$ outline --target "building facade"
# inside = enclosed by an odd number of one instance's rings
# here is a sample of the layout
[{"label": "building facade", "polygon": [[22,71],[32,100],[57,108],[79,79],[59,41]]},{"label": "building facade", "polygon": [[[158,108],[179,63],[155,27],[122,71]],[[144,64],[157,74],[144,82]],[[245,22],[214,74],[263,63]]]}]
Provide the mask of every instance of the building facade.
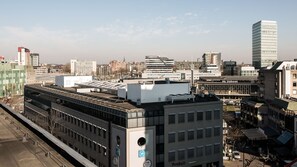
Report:
[{"label": "building facade", "polygon": [[297,61],[281,61],[276,63],[275,63],[272,67],[264,68],[259,71],[259,96],[264,98],[265,99],[269,99],[273,100],[275,97],[278,98],[292,97],[297,98]]},{"label": "building facade", "polygon": [[246,98],[242,100],[240,104],[241,105],[240,110],[241,108],[241,115],[240,113],[241,120],[245,123],[246,127],[264,127],[268,125],[268,106],[262,101],[260,101],[256,98]]},{"label": "building facade", "polygon": [[24,84],[26,79],[26,71],[24,67],[25,66],[20,66],[15,64],[9,63],[0,63],[0,97],[4,97],[16,95],[23,95]]},{"label": "building facade", "polygon": [[223,64],[223,75],[229,75],[234,76],[232,75],[237,75],[236,68],[236,63],[237,65],[236,61],[231,61],[231,60],[229,61],[224,61]]},{"label": "building facade", "polygon": [[31,64],[33,67],[37,67],[40,66],[40,62],[39,55],[38,53],[32,53],[30,54],[31,60]]},{"label": "building facade", "polygon": [[144,70],[148,73],[172,73],[175,65],[175,63],[174,59],[170,59],[166,57],[152,56],[146,56],[145,58],[145,62],[146,70]]},{"label": "building facade", "polygon": [[250,65],[240,65],[238,66],[237,67],[237,68],[236,72],[237,70],[237,75],[242,76],[258,76],[258,72],[259,70],[254,67]]},{"label": "building facade", "polygon": [[216,65],[216,66],[220,71],[221,67],[221,53],[219,52],[205,52],[202,57],[202,67],[206,67],[210,65]]},{"label": "building facade", "polygon": [[198,81],[194,81],[198,92],[205,91],[215,94],[219,97],[224,101],[230,101],[230,100],[234,101],[239,101],[243,98],[248,97],[254,97],[258,95],[258,84],[256,83],[257,77],[237,76],[223,76],[219,77],[201,77]]},{"label": "building facade", "polygon": [[97,66],[96,61],[81,61],[73,59],[70,62],[71,74],[74,75],[92,75],[92,76],[96,75],[97,70]]},{"label": "building facade", "polygon": [[252,43],[253,53],[252,62],[253,66],[257,69],[259,69],[262,67],[270,66],[273,62],[277,61],[277,22],[275,21],[270,21],[262,20],[252,25]]},{"label": "building facade", "polygon": [[18,47],[18,65],[31,65],[31,61],[30,50],[26,48],[22,47]]},{"label": "building facade", "polygon": [[[213,166],[223,166],[222,157],[222,102],[214,95],[195,95],[189,94],[189,83],[184,83],[168,81],[147,81],[142,83],[128,84],[126,88],[121,85],[115,84],[102,86],[103,82],[96,83],[94,81],[79,88],[71,90],[70,88],[64,89],[51,85],[25,85],[25,115],[30,119],[44,128],[50,131],[62,141],[100,167],[107,166],[134,167],[144,166],[151,167],[156,166],[160,167],[181,166],[200,166],[204,167]],[[85,93],[77,93],[78,89],[84,89]],[[97,88],[90,85],[102,85]],[[85,91],[89,87],[89,92]]]}]

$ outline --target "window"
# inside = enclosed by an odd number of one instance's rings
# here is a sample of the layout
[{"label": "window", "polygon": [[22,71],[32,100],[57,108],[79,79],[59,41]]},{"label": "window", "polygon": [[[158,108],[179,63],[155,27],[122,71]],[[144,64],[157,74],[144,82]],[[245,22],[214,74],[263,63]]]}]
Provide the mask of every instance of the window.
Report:
[{"label": "window", "polygon": [[220,119],[220,110],[214,110],[214,119],[216,120]]},{"label": "window", "polygon": [[102,146],[98,145],[98,153],[101,153],[101,147]]},{"label": "window", "polygon": [[178,141],[180,142],[185,140],[185,131],[181,131],[183,132],[178,132]]},{"label": "window", "polygon": [[168,154],[168,161],[170,162],[175,161],[175,151],[170,151]]},{"label": "window", "polygon": [[103,138],[106,138],[106,130],[103,130]]},{"label": "window", "polygon": [[188,113],[188,122],[194,122],[194,113],[192,112],[193,113]]},{"label": "window", "polygon": [[182,114],[178,114],[178,123],[184,123],[185,121],[185,113],[180,113]]},{"label": "window", "polygon": [[212,150],[210,149],[212,149],[212,145],[208,145],[206,146],[205,147],[205,155],[208,156],[206,155],[211,155],[212,154]]},{"label": "window", "polygon": [[188,140],[193,140],[194,138],[194,130],[189,130],[188,133]]},{"label": "window", "polygon": [[199,139],[203,138],[203,129],[198,129],[197,132],[197,139]]},{"label": "window", "polygon": [[92,148],[92,141],[89,140],[89,147]]},{"label": "window", "polygon": [[168,120],[169,122],[167,123],[171,124],[175,124],[175,114],[170,114],[172,115],[168,115]]},{"label": "window", "polygon": [[296,79],[297,78],[297,74],[293,74],[293,78]]},{"label": "window", "polygon": [[199,157],[203,156],[203,147],[201,146],[199,147],[197,147],[196,150],[196,156]]},{"label": "window", "polygon": [[107,155],[106,148],[103,147],[103,155],[106,156]]},{"label": "window", "polygon": [[214,136],[220,136],[220,132],[221,128],[219,127],[214,127]]},{"label": "window", "polygon": [[97,145],[96,143],[93,143],[94,147],[94,151],[96,151]]},{"label": "window", "polygon": [[211,120],[212,118],[211,114],[213,113],[210,111],[206,111],[206,120]]},{"label": "window", "polygon": [[205,131],[205,137],[211,137],[212,128],[206,128]]},{"label": "window", "polygon": [[195,150],[194,148],[190,148],[187,150],[187,154],[188,158],[194,158],[194,154]]},{"label": "window", "polygon": [[295,89],[293,89],[293,94],[296,95],[297,94],[297,90]]},{"label": "window", "polygon": [[199,121],[203,120],[203,112],[197,112],[197,121]]},{"label": "window", "polygon": [[169,133],[168,136],[168,143],[174,143],[175,141],[175,134],[177,133]]},{"label": "window", "polygon": [[293,87],[296,87],[297,86],[297,82],[293,82]]},{"label": "window", "polygon": [[220,153],[220,144],[215,144],[214,147],[214,154],[216,154]]},{"label": "window", "polygon": [[96,129],[97,129],[94,125],[93,129],[94,129],[93,131],[95,135],[97,130]]},{"label": "window", "polygon": [[85,129],[88,130],[88,123],[85,123]]},{"label": "window", "polygon": [[101,136],[101,128],[98,128],[98,135]]},{"label": "window", "polygon": [[184,160],[185,158],[185,150],[184,149],[182,150],[178,150],[178,160]]}]

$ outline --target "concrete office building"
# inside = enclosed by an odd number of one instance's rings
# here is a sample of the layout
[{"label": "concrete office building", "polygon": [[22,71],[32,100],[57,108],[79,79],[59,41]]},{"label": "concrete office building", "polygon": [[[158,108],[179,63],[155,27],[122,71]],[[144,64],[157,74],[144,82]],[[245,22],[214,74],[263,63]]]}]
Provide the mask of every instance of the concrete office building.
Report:
[{"label": "concrete office building", "polygon": [[237,75],[236,66],[237,66],[236,63],[237,65],[236,61],[231,61],[231,60],[229,61],[224,61],[223,64],[223,75],[231,75],[229,76]]},{"label": "concrete office building", "polygon": [[237,75],[242,76],[258,76],[258,72],[259,70],[254,67],[250,65],[238,65],[237,68]]},{"label": "concrete office building", "polygon": [[[203,70],[196,69],[193,67],[190,67],[191,70],[187,69],[183,70],[174,70],[175,66],[175,61],[166,57],[152,56],[146,56],[145,62],[146,68],[146,69],[142,74],[142,78],[148,78],[155,79],[164,78],[168,78],[171,80],[179,81],[183,81],[198,80],[200,76],[201,77],[206,76],[221,76],[221,72],[219,71],[217,66],[213,67],[208,66],[208,67]],[[194,64],[189,65],[194,66]]]},{"label": "concrete office building", "polygon": [[204,68],[210,65],[216,65],[216,66],[220,71],[221,67],[221,53],[219,52],[205,52],[202,57],[203,61],[202,59],[202,67],[204,67]]},{"label": "concrete office building", "polygon": [[236,102],[237,101],[239,102],[242,98],[247,97],[254,97],[258,95],[258,90],[257,77],[253,76],[222,76],[220,77],[202,77],[197,81],[195,81],[195,85],[197,89],[198,93],[200,91],[207,91],[212,93],[219,97],[222,101],[232,101]]},{"label": "concrete office building", "polygon": [[253,66],[257,69],[271,65],[273,62],[277,61],[277,22],[275,21],[270,21],[262,20],[252,25],[252,43],[253,53],[252,62]]},{"label": "concrete office building", "polygon": [[40,64],[39,58],[39,54],[37,53],[32,53],[30,54],[31,58],[31,65],[34,67],[38,67]]},{"label": "concrete office building", "polygon": [[150,73],[172,73],[175,65],[175,63],[174,59],[170,59],[166,57],[152,56],[146,56],[145,59],[145,64],[146,68],[145,72]]},{"label": "concrete office building", "polygon": [[290,97],[297,98],[297,61],[278,61],[280,62],[276,62],[272,67],[264,68],[262,68],[259,72],[258,81],[259,79],[259,96],[265,99],[269,99],[272,100],[275,98],[288,98]]},{"label": "concrete office building", "polygon": [[222,157],[222,103],[215,95],[209,94],[205,94],[195,95],[189,94],[190,84],[183,82],[175,82],[167,80],[163,81],[142,81],[133,84],[115,83],[104,81],[92,81],[85,83],[77,84],[80,86],[75,88],[63,88],[52,85],[25,85],[25,115],[42,127],[50,131],[62,141],[87,158],[99,166],[142,167],[140,166],[152,167],[156,166],[160,167],[181,166],[199,166],[203,167],[214,166],[223,166]]}]

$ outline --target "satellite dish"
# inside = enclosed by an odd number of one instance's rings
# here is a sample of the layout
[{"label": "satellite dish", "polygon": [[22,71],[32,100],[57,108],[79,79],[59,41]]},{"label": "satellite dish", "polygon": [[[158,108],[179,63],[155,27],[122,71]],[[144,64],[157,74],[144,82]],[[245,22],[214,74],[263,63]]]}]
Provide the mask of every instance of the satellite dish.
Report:
[{"label": "satellite dish", "polygon": [[204,90],[205,90],[205,87],[203,86],[199,89]]}]

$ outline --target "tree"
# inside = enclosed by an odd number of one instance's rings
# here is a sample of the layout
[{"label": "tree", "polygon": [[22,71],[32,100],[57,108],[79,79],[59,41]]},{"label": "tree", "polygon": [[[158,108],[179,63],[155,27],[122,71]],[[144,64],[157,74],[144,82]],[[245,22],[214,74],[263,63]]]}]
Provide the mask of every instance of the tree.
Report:
[{"label": "tree", "polygon": [[65,73],[70,73],[71,71],[70,67],[70,63],[66,63],[63,67],[64,74]]}]

